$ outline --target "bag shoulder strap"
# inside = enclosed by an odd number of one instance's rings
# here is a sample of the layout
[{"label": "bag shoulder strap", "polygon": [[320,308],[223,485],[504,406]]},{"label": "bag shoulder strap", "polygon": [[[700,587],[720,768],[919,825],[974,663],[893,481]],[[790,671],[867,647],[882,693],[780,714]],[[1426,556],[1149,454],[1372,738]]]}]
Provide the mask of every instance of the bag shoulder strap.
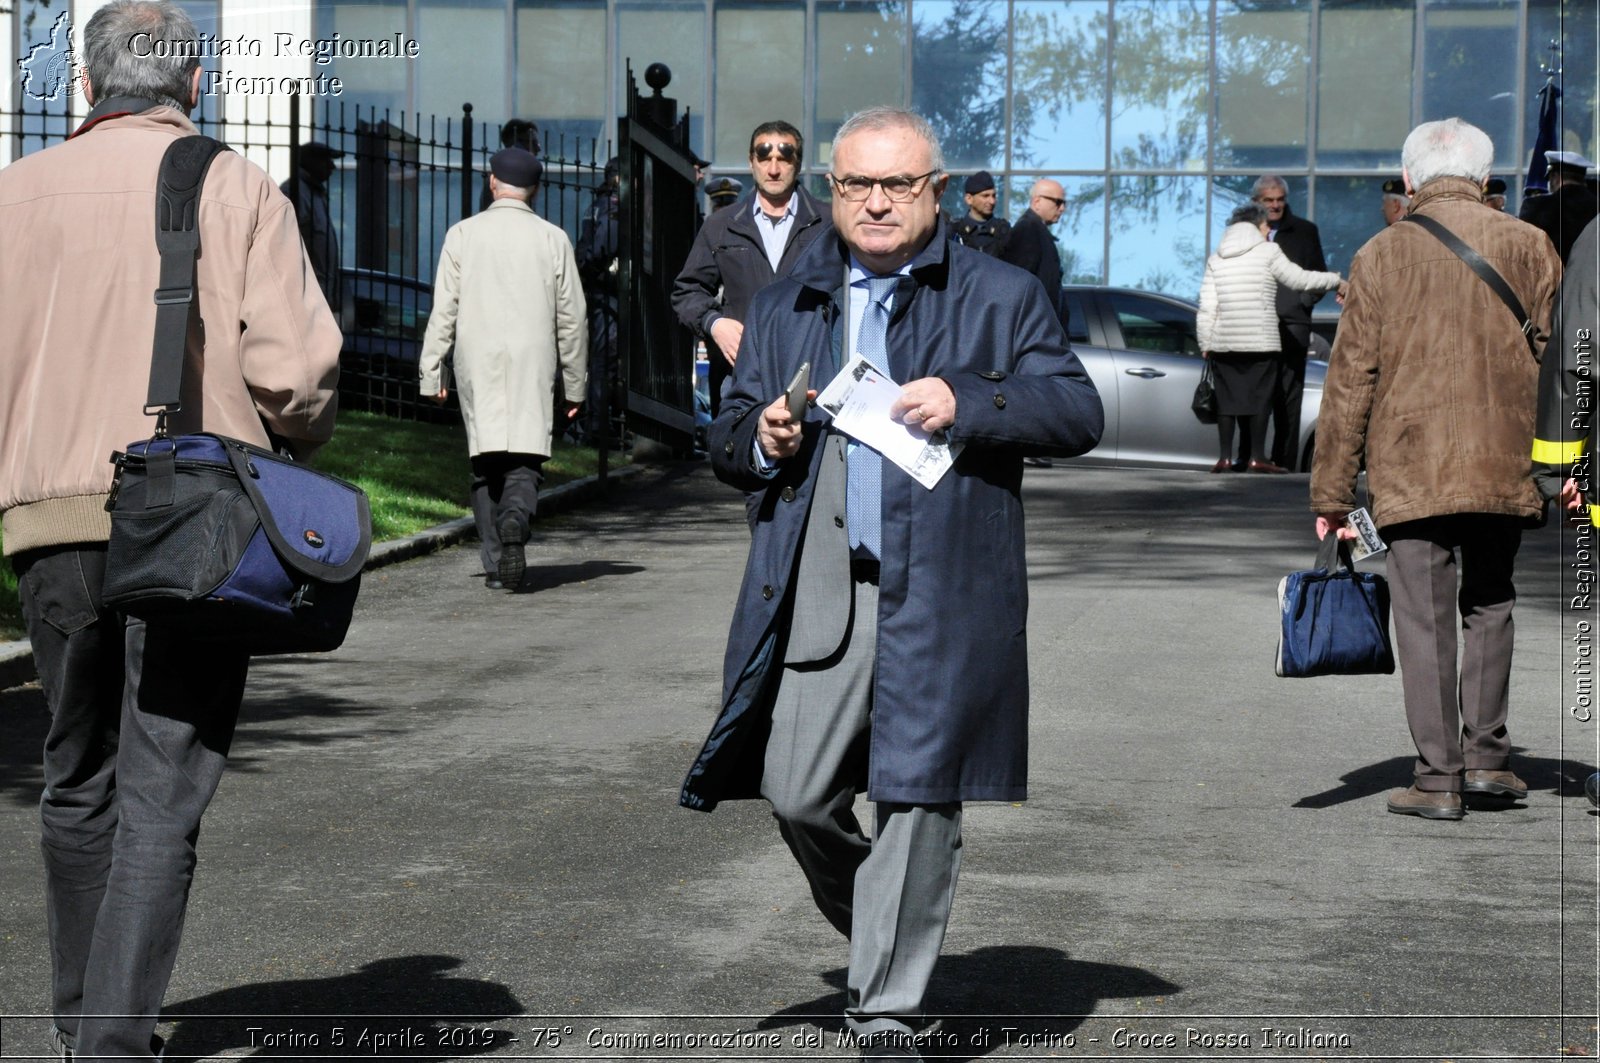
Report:
[{"label": "bag shoulder strap", "polygon": [[195,265],[199,250],[198,209],[201,189],[212,160],[227,146],[204,134],[178,138],[169,147],[162,158],[155,201],[157,247],[160,253],[160,279],[153,297],[157,307],[149,387],[144,413],[158,416],[157,436],[165,435],[165,417],[180,410],[184,356],[190,315],[195,297]]},{"label": "bag shoulder strap", "polygon": [[1535,327],[1517,296],[1504,279],[1484,258],[1436,219],[1418,214],[1409,214],[1402,220],[1416,223],[1433,235],[1470,268],[1496,293],[1514,315],[1531,351],[1537,355],[1534,337]]}]

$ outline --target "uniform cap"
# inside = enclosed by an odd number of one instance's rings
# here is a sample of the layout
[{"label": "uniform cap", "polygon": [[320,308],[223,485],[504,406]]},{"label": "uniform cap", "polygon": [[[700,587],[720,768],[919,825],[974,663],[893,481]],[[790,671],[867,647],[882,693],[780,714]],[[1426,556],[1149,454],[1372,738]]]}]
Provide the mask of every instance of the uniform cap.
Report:
[{"label": "uniform cap", "polygon": [[502,182],[520,188],[529,188],[538,184],[542,175],[543,166],[533,154],[525,149],[511,146],[498,151],[491,157],[490,164],[491,174]]},{"label": "uniform cap", "polygon": [[967,178],[964,185],[965,194],[972,195],[995,189],[995,181],[992,175],[986,171],[978,171]]}]

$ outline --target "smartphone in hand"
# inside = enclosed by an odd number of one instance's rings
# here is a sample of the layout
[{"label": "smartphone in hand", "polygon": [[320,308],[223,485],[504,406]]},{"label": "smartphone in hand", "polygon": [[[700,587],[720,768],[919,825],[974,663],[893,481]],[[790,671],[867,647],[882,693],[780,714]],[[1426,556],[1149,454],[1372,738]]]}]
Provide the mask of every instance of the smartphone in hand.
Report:
[{"label": "smartphone in hand", "polygon": [[786,387],[787,408],[793,420],[800,420],[804,415],[810,383],[811,362],[804,362]]}]

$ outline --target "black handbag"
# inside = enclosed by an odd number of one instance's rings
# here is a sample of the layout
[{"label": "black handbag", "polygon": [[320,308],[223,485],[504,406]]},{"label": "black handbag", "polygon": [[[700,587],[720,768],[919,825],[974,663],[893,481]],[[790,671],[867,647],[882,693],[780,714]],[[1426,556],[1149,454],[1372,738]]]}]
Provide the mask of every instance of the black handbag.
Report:
[{"label": "black handbag", "polygon": [[1213,377],[1213,367],[1210,359],[1205,359],[1201,376],[1195,390],[1191,405],[1192,410],[1200,423],[1209,425],[1218,423],[1218,407]]},{"label": "black handbag", "polygon": [[341,644],[349,625],[371,539],[369,504],[361,489],[261,447],[210,433],[169,436],[166,418],[180,410],[183,360],[199,245],[198,201],[207,168],[224,146],[208,137],[193,136],[177,139],[163,158],[157,202],[157,242],[161,252],[161,283],[146,413],[156,414],[155,435],[111,456],[117,470],[107,505],[112,522],[102,597],[113,608],[199,641],[225,644],[255,655],[332,650]]},{"label": "black handbag", "polygon": [[1390,598],[1387,583],[1380,574],[1355,571],[1347,542],[1338,539],[1332,528],[1320,543],[1314,569],[1291,573],[1279,582],[1280,634],[1275,671],[1279,677],[1306,677],[1329,675],[1393,674],[1395,663],[1389,631]]}]

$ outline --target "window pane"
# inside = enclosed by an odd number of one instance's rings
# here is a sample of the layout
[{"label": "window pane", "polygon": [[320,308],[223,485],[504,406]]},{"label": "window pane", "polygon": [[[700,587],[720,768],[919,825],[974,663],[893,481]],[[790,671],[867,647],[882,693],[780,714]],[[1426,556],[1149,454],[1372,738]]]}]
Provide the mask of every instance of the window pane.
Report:
[{"label": "window pane", "polygon": [[1239,0],[1222,0],[1218,8],[1217,59],[1218,68],[1216,166],[1251,169],[1305,166],[1307,161],[1307,100],[1310,65],[1310,8],[1308,0],[1276,0],[1246,5]]},{"label": "window pane", "polygon": [[1088,327],[1088,315],[1085,303],[1085,292],[1070,290],[1064,293],[1067,316],[1068,341],[1074,344],[1089,344],[1091,340]]},{"label": "window pane", "polygon": [[[1102,178],[1062,177],[1057,179],[1061,183],[1068,202],[1061,218],[1051,230],[1060,251],[1063,284],[1104,284],[1104,221],[1106,181]],[[1009,181],[1009,217],[1014,227],[1017,220],[1028,208],[1030,201],[1029,190],[1035,178],[1020,176]]]},{"label": "window pane", "polygon": [[1123,346],[1130,350],[1175,354],[1200,355],[1194,311],[1158,300],[1121,292],[1110,292],[1107,296],[1122,333]]},{"label": "window pane", "polygon": [[1106,165],[1106,112],[1108,8],[1106,0],[1018,0],[1014,6],[1013,126],[1013,166],[1079,170],[1103,170]]},{"label": "window pane", "polygon": [[900,0],[828,0],[817,5],[816,102],[815,152],[810,153],[817,165],[828,165],[834,134],[847,116],[869,104],[901,105],[905,99],[905,6]]},{"label": "window pane", "polygon": [[[651,91],[644,82],[644,72],[653,62],[663,62],[670,68],[673,78],[662,94],[676,99],[679,118],[684,108],[690,109],[690,147],[697,152],[705,151],[705,114],[707,103],[705,67],[705,7],[697,0],[686,3],[669,0],[651,0],[642,3],[625,0],[618,5],[618,47],[617,70],[619,111],[626,106],[626,62],[630,60],[639,91],[648,95]],[[592,57],[592,44],[585,54]]]},{"label": "window pane", "polygon": [[420,114],[460,118],[463,103],[472,103],[474,121],[494,128],[510,117],[506,112],[509,105],[505,39],[507,28],[506,7],[498,0],[417,0],[418,41],[423,42],[427,61],[413,64],[417,74],[417,108]]},{"label": "window pane", "polygon": [[1422,121],[1430,121],[1456,116],[1479,127],[1494,141],[1497,165],[1514,163],[1517,112],[1516,69],[1518,12],[1497,0],[1436,0],[1425,8],[1425,41]]},{"label": "window pane", "polygon": [[1320,59],[1318,91],[1318,162],[1320,166],[1350,166],[1398,170],[1402,142],[1413,126],[1410,109],[1414,42],[1415,3],[1411,0],[1332,0],[1323,7],[1320,22]]},{"label": "window pane", "polygon": [[919,0],[914,9],[913,46],[913,108],[927,117],[940,137],[947,167],[998,168],[1004,166],[1006,4],[997,0]]},{"label": "window pane", "polygon": [[783,120],[804,131],[803,95],[805,14],[803,4],[784,2],[752,4],[720,3],[716,10],[716,130],[713,160],[718,166],[738,168],[746,164],[751,132],[765,121]]},{"label": "window pane", "polygon": [[1111,160],[1113,168],[1148,170],[1204,170],[1206,166],[1209,95],[1209,5],[1207,0],[1119,0],[1114,10]]},{"label": "window pane", "polygon": [[517,83],[516,116],[536,121],[546,154],[556,155],[580,138],[585,140],[604,135],[606,90],[604,52],[606,22],[604,0],[519,0],[516,12],[517,52]]},{"label": "window pane", "polygon": [[1317,177],[1317,205],[1318,225],[1326,261],[1330,269],[1347,275],[1354,253],[1385,227],[1382,209],[1382,187],[1385,177]]},{"label": "window pane", "polygon": [[1197,299],[1206,259],[1206,177],[1122,176],[1111,178],[1111,241],[1108,283],[1169,294],[1190,300]]},{"label": "window pane", "polygon": [[[367,108],[375,108],[380,116],[387,110],[397,122],[401,112],[407,109],[407,71],[421,64],[387,58],[337,58],[326,69],[330,76],[340,77],[344,87],[339,97],[327,101],[336,116],[343,104],[352,121],[358,108],[365,117]],[[338,4],[318,3],[317,8],[317,26],[320,39],[384,40],[406,31],[406,6],[403,0],[342,0]],[[454,113],[459,117],[459,99]]]}]

